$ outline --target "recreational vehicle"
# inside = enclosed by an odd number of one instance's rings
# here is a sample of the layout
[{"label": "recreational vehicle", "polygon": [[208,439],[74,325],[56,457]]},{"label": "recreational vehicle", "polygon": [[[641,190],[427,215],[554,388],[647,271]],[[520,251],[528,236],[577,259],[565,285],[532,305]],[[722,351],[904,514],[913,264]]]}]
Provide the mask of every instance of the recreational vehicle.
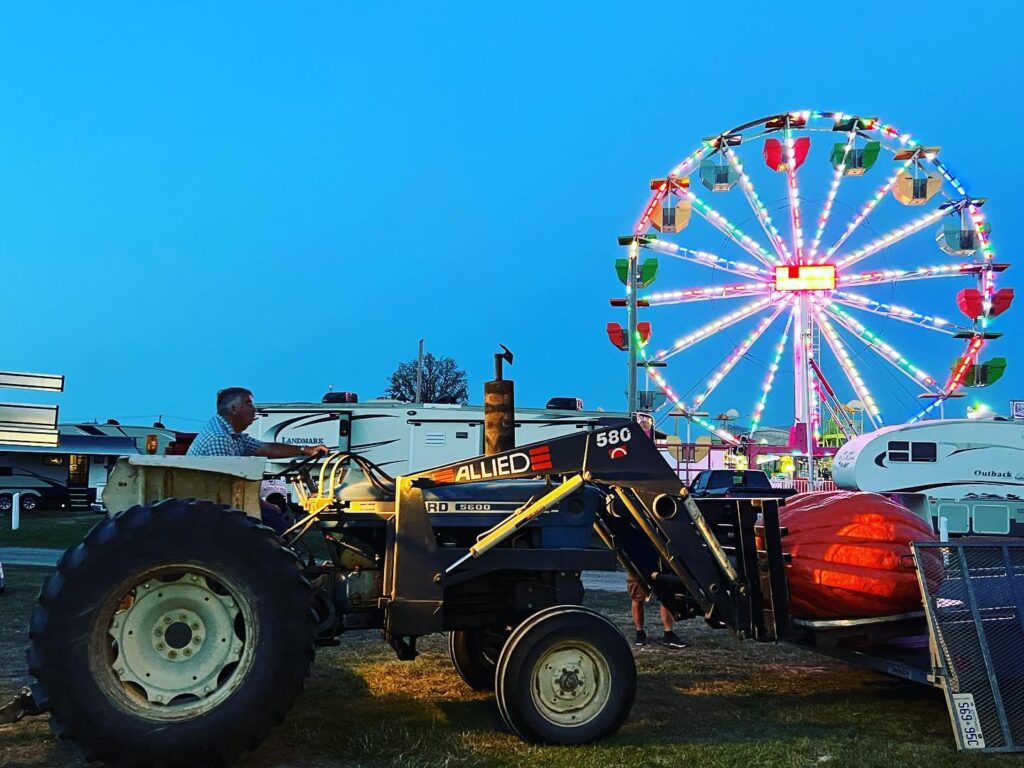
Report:
[{"label": "recreational vehicle", "polygon": [[921,422],[887,427],[852,439],[839,450],[833,462],[833,477],[838,487],[851,490],[870,491],[892,496],[940,529],[945,528],[951,534],[1024,535],[1024,422],[995,419],[981,420],[959,419]]},{"label": "recreational vehicle", "polygon": [[62,424],[58,426],[59,438],[57,447],[0,445],[0,514],[12,511],[15,494],[19,494],[21,511],[30,511],[40,506],[65,507],[76,509],[90,509],[96,501],[118,456],[149,453],[163,453],[176,435],[171,430],[155,427],[125,426],[114,424]]},{"label": "recreational vehicle", "polygon": [[[414,404],[389,400],[374,400],[363,403],[257,403],[257,417],[247,432],[259,440],[307,445],[323,444],[332,449],[359,453],[394,475],[439,465],[484,453],[484,410],[482,405]],[[516,408],[516,443],[520,445],[540,441],[593,427],[603,417],[625,418],[625,414],[559,409]]]}]

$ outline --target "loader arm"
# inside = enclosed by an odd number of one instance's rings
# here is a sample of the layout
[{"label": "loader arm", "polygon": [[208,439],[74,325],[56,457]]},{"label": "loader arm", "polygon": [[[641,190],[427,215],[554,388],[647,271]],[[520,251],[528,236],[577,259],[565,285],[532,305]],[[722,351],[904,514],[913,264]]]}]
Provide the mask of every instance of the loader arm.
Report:
[{"label": "loader arm", "polygon": [[[615,551],[621,563],[678,616],[702,615],[709,623],[727,625],[746,635],[757,635],[756,607],[751,582],[758,582],[756,559],[746,558],[747,568],[736,568],[736,553],[727,553],[684,486],[659,453],[652,440],[633,421],[615,420],[594,430],[518,447],[504,452],[455,462],[410,475],[399,481],[397,526],[400,531],[406,521],[414,528],[415,520],[403,521],[402,506],[416,507],[416,492],[426,488],[487,480],[547,477],[574,485],[583,482],[598,486],[607,493],[607,505],[598,515],[594,525],[603,541]],[[544,510],[544,498],[520,508],[499,525],[482,536],[477,546],[461,560],[485,556],[503,531],[514,531]],[[553,484],[549,497],[557,500],[559,484]],[[751,530],[747,547],[752,550],[753,534]],[[748,506],[760,508],[760,503],[747,501]],[[457,570],[457,562],[448,571]]]}]

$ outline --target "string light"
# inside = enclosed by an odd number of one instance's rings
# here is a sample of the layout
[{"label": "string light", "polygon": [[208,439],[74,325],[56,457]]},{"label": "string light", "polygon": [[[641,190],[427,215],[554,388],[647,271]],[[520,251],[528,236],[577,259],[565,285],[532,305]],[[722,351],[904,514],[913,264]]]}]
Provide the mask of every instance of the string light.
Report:
[{"label": "string light", "polygon": [[746,338],[737,345],[725,361],[711,377],[704,392],[693,401],[693,410],[697,410],[700,406],[751,347],[777,318],[786,307],[786,304],[781,304],[772,314],[762,320]]},{"label": "string light", "polygon": [[823,262],[829,261],[837,250],[859,226],[889,192],[897,180],[901,172],[910,166],[913,159],[908,159],[896,170],[868,201],[858,214],[851,220],[843,234],[825,253],[821,260]]},{"label": "string light", "polygon": [[897,367],[916,382],[926,388],[934,387],[936,383],[935,379],[916,366],[877,334],[867,329],[864,325],[834,302],[830,302],[828,314],[850,331],[858,335],[872,347],[880,352]]},{"label": "string light", "polygon": [[784,240],[772,222],[770,214],[759,198],[749,177],[744,170],[738,155],[727,147],[723,147],[723,153],[739,176],[740,184],[762,227],[784,262],[792,262],[792,257]]},{"label": "string light", "polygon": [[837,267],[851,265],[881,250],[894,244],[926,227],[948,213],[945,209],[938,209],[901,227],[895,229],[881,236],[875,240],[845,256],[841,257],[835,262]]},{"label": "string light", "polygon": [[841,181],[847,168],[846,164],[854,145],[857,134],[857,130],[851,130],[846,144],[841,162],[836,166],[828,193],[819,218],[817,227],[810,251],[810,261],[815,258],[827,223],[831,214]]},{"label": "string light", "polygon": [[882,424],[882,418],[878,407],[843,343],[829,321],[819,310],[815,314],[819,324],[825,331],[826,340],[835,355],[848,379],[864,405],[869,417],[876,428]]},{"label": "string light", "polygon": [[704,300],[712,298],[726,298],[755,295],[764,292],[765,286],[760,284],[750,283],[736,284],[695,288],[652,293],[640,298],[649,302],[653,305],[662,305],[684,303]]},{"label": "string light", "polygon": [[840,274],[837,278],[837,283],[845,286],[874,284],[879,283],[954,276],[962,274],[980,273],[984,269],[978,265],[970,263],[962,264],[924,266],[911,269],[878,270],[853,274]]},{"label": "string light", "polygon": [[683,194],[689,199],[700,215],[710,223],[729,237],[746,251],[767,265],[780,265],[781,263],[777,257],[751,238],[716,210],[709,205],[691,190],[682,190]]},{"label": "string light", "polygon": [[654,356],[654,360],[663,360],[716,332],[724,329],[759,311],[768,305],[771,301],[771,297],[763,297],[717,319],[707,324],[701,328],[681,338],[675,342],[671,351],[664,350],[660,351]]},{"label": "string light", "polygon": [[769,368],[768,373],[762,388],[762,394],[755,408],[749,435],[751,439],[759,427],[766,404],[767,398],[772,388],[775,377],[780,365],[781,359],[787,347],[789,334],[793,322],[794,310],[791,310],[781,338],[775,348],[775,356]]},{"label": "string light", "polygon": [[742,262],[726,259],[720,256],[699,250],[688,249],[666,240],[652,240],[641,243],[642,247],[652,251],[684,260],[707,265],[725,271],[756,277],[762,277],[767,280],[771,278],[771,273],[761,267]]},{"label": "string light", "polygon": [[803,251],[803,239],[799,191],[796,178],[796,164],[794,147],[789,120],[787,120],[784,132],[784,140],[787,157],[787,164],[786,171],[789,195],[790,213],[797,264],[804,264]]}]

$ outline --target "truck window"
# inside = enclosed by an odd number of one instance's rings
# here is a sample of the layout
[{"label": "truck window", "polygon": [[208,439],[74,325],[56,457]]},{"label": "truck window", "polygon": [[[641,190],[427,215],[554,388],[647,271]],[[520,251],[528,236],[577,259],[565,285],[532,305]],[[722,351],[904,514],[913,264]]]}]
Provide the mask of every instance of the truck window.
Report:
[{"label": "truck window", "polygon": [[891,462],[908,462],[910,459],[910,443],[907,441],[890,441],[888,444],[888,460]]},{"label": "truck window", "polygon": [[770,488],[771,486],[766,473],[759,471],[748,471],[744,473],[744,483],[747,487],[754,488]]},{"label": "truck window", "polygon": [[937,443],[929,442],[913,442],[911,445],[911,462],[937,462]]},{"label": "truck window", "polygon": [[723,489],[732,487],[734,485],[742,485],[742,474],[737,474],[719,471],[710,473],[710,481],[708,484],[708,489]]}]

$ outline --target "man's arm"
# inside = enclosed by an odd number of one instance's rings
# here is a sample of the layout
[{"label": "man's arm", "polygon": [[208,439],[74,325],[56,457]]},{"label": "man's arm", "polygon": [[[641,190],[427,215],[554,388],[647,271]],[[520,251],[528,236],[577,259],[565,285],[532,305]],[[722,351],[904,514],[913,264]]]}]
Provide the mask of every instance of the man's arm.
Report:
[{"label": "man's arm", "polygon": [[257,449],[253,455],[269,458],[286,458],[295,457],[303,455],[308,456],[312,456],[318,454],[326,454],[330,451],[325,445],[321,444],[313,446],[300,446],[292,444],[276,442],[264,442],[259,449]]}]

